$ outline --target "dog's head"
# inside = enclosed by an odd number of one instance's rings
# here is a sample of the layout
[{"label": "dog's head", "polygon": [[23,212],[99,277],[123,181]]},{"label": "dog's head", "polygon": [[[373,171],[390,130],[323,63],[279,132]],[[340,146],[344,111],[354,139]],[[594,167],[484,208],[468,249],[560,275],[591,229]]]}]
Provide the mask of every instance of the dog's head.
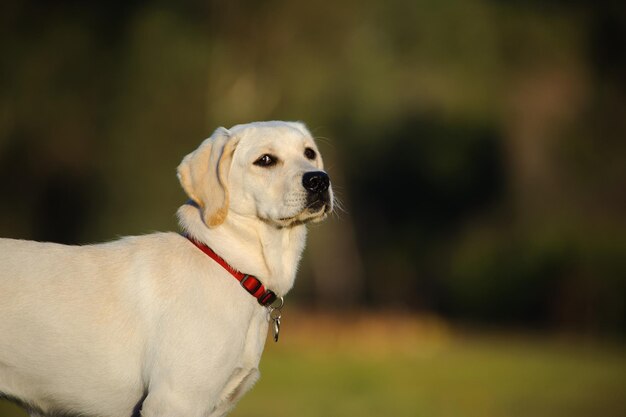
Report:
[{"label": "dog's head", "polygon": [[229,212],[248,217],[252,216],[279,227],[286,227],[311,221],[321,221],[333,208],[333,195],[329,177],[323,169],[323,161],[311,134],[301,122],[259,122],[235,126],[230,129],[219,128],[193,152],[185,157],[178,168],[178,176],[183,188],[191,199],[201,207],[205,224],[210,227],[216,227],[224,222]]}]

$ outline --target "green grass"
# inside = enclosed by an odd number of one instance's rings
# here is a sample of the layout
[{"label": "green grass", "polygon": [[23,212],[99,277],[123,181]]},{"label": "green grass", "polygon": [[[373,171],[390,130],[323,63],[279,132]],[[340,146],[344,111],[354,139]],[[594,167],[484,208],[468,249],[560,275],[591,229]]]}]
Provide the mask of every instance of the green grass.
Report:
[{"label": "green grass", "polygon": [[328,352],[268,348],[262,362],[262,378],[253,391],[245,397],[232,415],[238,417],[258,417],[270,415],[277,417],[297,416],[304,417],[322,416],[347,417],[389,416],[402,417],[474,416],[531,417],[626,416],[626,362],[623,354],[596,348],[575,348],[543,341],[516,342],[479,340],[454,340],[445,346],[412,352],[404,350],[372,354],[352,354],[348,351]]},{"label": "green grass", "polygon": [[509,332],[460,332],[438,321],[402,316],[368,316],[309,318],[286,312],[283,338],[278,344],[268,341],[261,365],[262,378],[252,391],[245,396],[233,413],[233,417],[289,416],[380,417],[553,417],[626,416],[626,352],[621,345],[610,345],[571,339],[522,335]]},{"label": "green grass", "polygon": [[[413,319],[383,318],[311,319],[293,314],[287,316],[278,345],[269,340],[261,364],[262,378],[230,416],[235,417],[311,417],[315,416],[354,417],[586,417],[592,416],[615,417],[626,416],[626,353],[622,346],[585,342],[573,339],[512,335],[508,333],[458,333],[441,324]],[[0,402],[0,417],[24,416]]]}]

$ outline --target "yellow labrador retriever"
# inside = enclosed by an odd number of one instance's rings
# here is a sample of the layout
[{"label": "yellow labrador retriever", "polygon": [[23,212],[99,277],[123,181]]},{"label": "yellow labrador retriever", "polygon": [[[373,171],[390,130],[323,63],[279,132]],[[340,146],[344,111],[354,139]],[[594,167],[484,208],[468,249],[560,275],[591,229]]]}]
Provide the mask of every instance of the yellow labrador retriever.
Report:
[{"label": "yellow labrador retriever", "polygon": [[0,394],[22,403],[34,417],[62,413],[99,417],[214,417],[226,415],[259,377],[258,366],[269,326],[278,332],[277,314],[269,314],[291,288],[305,243],[306,223],[320,221],[333,209],[333,197],[328,175],[311,134],[302,123],[273,121],[237,125],[230,129],[219,128],[178,166],[178,179],[191,200],[177,210],[183,233],[159,233],[125,238],[109,243],[85,246],[72,246],[0,238]]}]

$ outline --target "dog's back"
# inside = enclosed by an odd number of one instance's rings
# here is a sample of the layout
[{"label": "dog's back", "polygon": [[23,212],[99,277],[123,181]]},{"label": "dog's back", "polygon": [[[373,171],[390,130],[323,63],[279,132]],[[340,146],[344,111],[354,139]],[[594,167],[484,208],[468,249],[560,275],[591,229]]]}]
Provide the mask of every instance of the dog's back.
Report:
[{"label": "dog's back", "polygon": [[[0,239],[0,393],[29,402],[38,409],[63,411],[67,406],[101,415],[103,409],[111,410],[111,415],[126,415],[144,393],[140,366],[143,345],[138,321],[142,319],[131,306],[139,301],[130,297],[135,291],[128,287],[137,283],[125,279],[132,263],[134,240],[144,238],[131,238],[108,244],[87,246],[70,246],[21,240]],[[111,398],[116,398],[118,405],[109,403]]]}]

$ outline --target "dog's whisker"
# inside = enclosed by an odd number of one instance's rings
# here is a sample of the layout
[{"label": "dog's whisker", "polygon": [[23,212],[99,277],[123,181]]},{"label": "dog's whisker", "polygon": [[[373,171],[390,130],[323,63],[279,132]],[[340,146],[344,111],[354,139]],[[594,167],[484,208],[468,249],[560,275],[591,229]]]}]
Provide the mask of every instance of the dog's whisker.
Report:
[{"label": "dog's whisker", "polygon": [[329,138],[321,136],[315,136],[315,140],[331,146],[332,147],[334,147],[334,142]]},{"label": "dog's whisker", "polygon": [[338,211],[342,212],[346,214],[349,214],[344,203],[341,199],[339,194],[342,192],[336,192],[341,190],[340,188],[338,191],[337,187],[333,187],[333,205],[335,209],[336,210],[332,210],[336,212]]}]

